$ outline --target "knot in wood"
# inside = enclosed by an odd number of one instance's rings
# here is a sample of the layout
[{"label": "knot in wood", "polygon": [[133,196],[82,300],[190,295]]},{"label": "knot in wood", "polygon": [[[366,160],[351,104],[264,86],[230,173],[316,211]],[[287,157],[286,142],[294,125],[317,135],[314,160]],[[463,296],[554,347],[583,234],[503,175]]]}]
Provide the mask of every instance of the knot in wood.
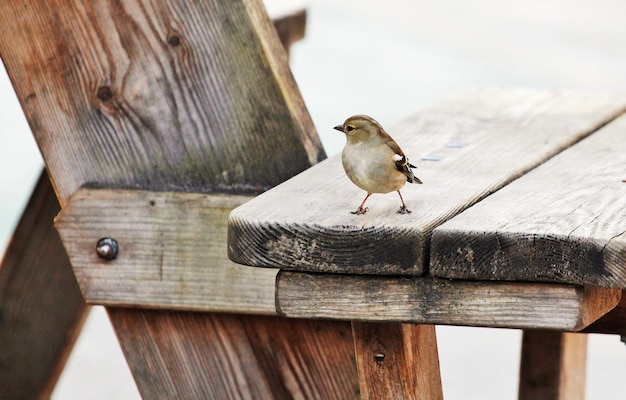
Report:
[{"label": "knot in wood", "polygon": [[175,47],[180,45],[181,41],[179,36],[175,35],[170,35],[167,40],[167,43],[171,46]]},{"label": "knot in wood", "polygon": [[97,95],[98,99],[99,99],[104,102],[110,100],[113,96],[113,94],[110,88],[106,86],[105,86],[98,88]]}]

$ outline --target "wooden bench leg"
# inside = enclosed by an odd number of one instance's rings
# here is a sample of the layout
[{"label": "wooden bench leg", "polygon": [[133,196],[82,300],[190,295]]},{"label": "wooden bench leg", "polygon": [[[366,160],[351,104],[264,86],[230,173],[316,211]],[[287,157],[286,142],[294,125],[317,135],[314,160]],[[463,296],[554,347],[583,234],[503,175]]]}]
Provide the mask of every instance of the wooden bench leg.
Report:
[{"label": "wooden bench leg", "polygon": [[520,374],[519,400],[542,399],[584,399],[585,383],[585,375],[587,344],[587,334],[567,333],[552,331],[530,331],[524,331],[522,343],[522,352]]},{"label": "wooden bench leg", "polygon": [[67,256],[57,232],[53,226],[53,220],[60,208],[47,175],[44,170],[14,234],[0,265],[0,399],[48,398],[54,387],[81,328],[88,311],[75,278]]},{"label": "wooden bench leg", "polygon": [[358,382],[349,322],[287,319],[281,317],[113,308],[107,310],[140,392],[143,398],[204,399],[358,399]]},{"label": "wooden bench leg", "polygon": [[435,325],[418,325],[394,323],[371,323],[353,321],[352,327],[362,399],[443,399],[435,329]]}]

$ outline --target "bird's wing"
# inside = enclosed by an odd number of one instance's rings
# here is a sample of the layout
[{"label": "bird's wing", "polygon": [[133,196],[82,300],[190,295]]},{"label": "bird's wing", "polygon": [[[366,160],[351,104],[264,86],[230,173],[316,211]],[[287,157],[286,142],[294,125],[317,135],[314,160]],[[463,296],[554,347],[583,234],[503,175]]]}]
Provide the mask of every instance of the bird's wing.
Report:
[{"label": "bird's wing", "polygon": [[394,157],[393,157],[397,170],[401,172],[407,176],[407,182],[411,183],[415,183],[422,184],[421,180],[415,176],[411,169],[416,167],[408,162],[408,160],[403,152],[398,145],[390,136],[386,142],[386,143],[391,149],[394,153]]}]

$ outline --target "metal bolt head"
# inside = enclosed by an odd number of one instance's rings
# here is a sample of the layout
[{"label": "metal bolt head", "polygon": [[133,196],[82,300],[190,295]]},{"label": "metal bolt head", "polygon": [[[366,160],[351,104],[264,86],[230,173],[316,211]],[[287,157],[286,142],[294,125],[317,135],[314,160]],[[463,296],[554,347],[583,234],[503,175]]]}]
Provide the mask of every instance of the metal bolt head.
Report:
[{"label": "metal bolt head", "polygon": [[99,257],[105,260],[112,260],[116,258],[118,254],[119,248],[118,242],[112,238],[106,237],[100,239],[97,243],[96,248],[96,252]]}]

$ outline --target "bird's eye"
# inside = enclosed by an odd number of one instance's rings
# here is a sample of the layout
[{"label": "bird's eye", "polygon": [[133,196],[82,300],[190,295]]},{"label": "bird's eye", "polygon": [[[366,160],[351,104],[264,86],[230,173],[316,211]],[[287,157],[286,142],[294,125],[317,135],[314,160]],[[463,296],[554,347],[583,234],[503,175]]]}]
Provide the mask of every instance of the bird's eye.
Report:
[{"label": "bird's eye", "polygon": [[347,131],[350,132],[354,130],[355,128],[354,126],[350,125],[349,124],[346,128]]}]

